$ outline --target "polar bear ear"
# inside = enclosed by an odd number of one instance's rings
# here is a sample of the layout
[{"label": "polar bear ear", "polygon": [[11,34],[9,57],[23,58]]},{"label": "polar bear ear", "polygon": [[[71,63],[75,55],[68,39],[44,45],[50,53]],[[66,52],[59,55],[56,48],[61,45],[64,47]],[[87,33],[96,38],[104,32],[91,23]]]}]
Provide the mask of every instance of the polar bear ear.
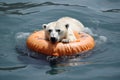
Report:
[{"label": "polar bear ear", "polygon": [[48,28],[47,27],[47,24],[43,24],[42,27],[44,29]]},{"label": "polar bear ear", "polygon": [[69,24],[67,24],[64,26],[68,29],[69,28]]}]

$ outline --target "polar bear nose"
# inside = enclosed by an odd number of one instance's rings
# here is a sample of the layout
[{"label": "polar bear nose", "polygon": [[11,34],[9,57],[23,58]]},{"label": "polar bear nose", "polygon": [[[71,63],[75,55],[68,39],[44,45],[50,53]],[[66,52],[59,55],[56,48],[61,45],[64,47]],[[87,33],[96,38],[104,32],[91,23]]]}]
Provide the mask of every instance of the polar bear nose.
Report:
[{"label": "polar bear nose", "polygon": [[53,42],[57,42],[57,38],[53,37],[50,38],[51,42],[55,43]]}]

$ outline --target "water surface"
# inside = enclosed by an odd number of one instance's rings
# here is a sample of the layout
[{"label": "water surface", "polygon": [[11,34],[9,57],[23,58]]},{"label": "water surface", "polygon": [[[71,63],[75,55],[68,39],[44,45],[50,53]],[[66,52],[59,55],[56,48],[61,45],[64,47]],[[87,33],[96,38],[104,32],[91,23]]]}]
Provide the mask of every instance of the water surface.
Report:
[{"label": "water surface", "polygon": [[[0,54],[0,80],[28,80],[32,79],[37,80],[43,79],[41,80],[62,80],[60,79],[67,80],[67,79],[72,80],[119,80],[120,76],[120,43],[120,1],[118,0],[101,0],[103,1],[97,0],[64,0],[59,1],[57,0],[51,0],[53,1],[47,0],[19,0],[21,1],[15,0],[0,0]],[[69,62],[65,62],[55,65],[57,66],[51,65],[50,65],[48,61],[46,61],[44,56],[41,57],[43,58],[35,58],[30,56],[31,53],[35,53],[28,50],[25,45],[25,41],[28,35],[34,31],[42,29],[41,25],[58,19],[59,18],[64,16],[67,16],[75,18],[81,21],[88,29],[92,30],[96,42],[96,46],[92,51],[88,52],[90,55],[84,58],[71,59]],[[16,46],[18,47],[21,52],[16,51]],[[25,54],[28,53],[27,55]]]}]

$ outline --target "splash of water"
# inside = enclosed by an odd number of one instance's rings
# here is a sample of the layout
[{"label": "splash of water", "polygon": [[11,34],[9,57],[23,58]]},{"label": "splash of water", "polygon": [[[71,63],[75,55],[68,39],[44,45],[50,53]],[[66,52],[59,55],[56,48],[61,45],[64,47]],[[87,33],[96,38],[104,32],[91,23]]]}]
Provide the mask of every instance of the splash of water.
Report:
[{"label": "splash of water", "polygon": [[[26,56],[31,56],[36,58],[40,58],[39,55],[38,55],[34,52],[29,50],[26,45],[26,41],[27,37],[31,34],[28,32],[18,32],[15,37],[16,41],[16,45],[17,51],[22,53],[23,54],[28,55]],[[87,27],[86,26],[84,32],[88,33],[89,34],[95,38],[96,46],[98,46],[106,42],[107,41],[107,37],[93,33],[91,29]],[[85,61],[86,62],[82,61],[84,62],[79,62],[81,61],[80,57],[78,58],[70,59],[69,60],[66,64],[65,62],[65,67],[66,65],[69,66],[74,66],[84,64],[88,63],[86,64],[90,63]],[[88,52],[88,54],[91,53],[93,52]],[[63,62],[62,64],[58,64],[60,65],[64,64]],[[75,64],[72,63],[76,62],[75,63]],[[47,56],[46,59],[47,61]],[[68,60],[68,59],[64,59],[67,60]]]},{"label": "splash of water", "polygon": [[95,33],[93,33],[91,29],[87,27],[85,27],[84,32],[89,34],[95,38],[96,45],[99,45],[104,43],[107,42],[107,37],[102,35],[99,35]]}]

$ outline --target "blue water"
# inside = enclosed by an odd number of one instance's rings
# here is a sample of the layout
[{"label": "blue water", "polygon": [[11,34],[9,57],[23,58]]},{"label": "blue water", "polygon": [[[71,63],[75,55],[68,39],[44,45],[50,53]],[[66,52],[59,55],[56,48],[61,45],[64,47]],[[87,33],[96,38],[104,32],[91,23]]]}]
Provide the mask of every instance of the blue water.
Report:
[{"label": "blue water", "polygon": [[[23,0],[0,0],[0,80],[55,80],[108,80],[119,80],[120,78],[120,23],[120,0],[58,0]],[[63,16],[67,16],[75,18],[81,21],[87,28],[93,32],[93,37],[95,38],[96,44],[95,48],[86,55],[85,54],[83,58],[77,57],[79,58],[73,58],[66,62],[62,62],[55,65],[51,65],[43,56],[39,58],[38,57],[34,57],[30,56],[35,53],[33,52],[28,50],[25,45],[25,41],[28,35],[34,31],[43,29],[41,27],[42,24],[50,22],[59,19],[57,18],[65,17]]]}]

